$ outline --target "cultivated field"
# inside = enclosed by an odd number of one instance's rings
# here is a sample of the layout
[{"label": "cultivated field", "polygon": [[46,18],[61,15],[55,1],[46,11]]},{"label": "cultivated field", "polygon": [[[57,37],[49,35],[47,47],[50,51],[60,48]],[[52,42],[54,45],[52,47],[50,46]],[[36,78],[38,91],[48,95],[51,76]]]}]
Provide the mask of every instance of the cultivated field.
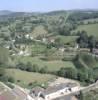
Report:
[{"label": "cultivated field", "polygon": [[[75,67],[74,64],[70,61],[62,61],[60,60],[48,61],[41,60],[39,57],[24,57],[20,56],[22,57],[17,57],[17,60],[24,63],[31,62],[32,64],[36,64],[41,68],[45,66],[47,66],[47,67],[49,71],[56,71],[63,67],[67,67],[65,68],[70,67],[74,68]],[[17,61],[16,60],[16,62],[17,62]]]}]

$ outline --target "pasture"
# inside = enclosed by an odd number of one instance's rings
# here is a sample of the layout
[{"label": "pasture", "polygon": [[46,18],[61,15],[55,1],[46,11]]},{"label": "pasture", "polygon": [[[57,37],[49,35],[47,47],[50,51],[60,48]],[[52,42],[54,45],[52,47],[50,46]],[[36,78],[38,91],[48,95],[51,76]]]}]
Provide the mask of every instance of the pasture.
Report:
[{"label": "pasture", "polygon": [[87,31],[87,32],[89,36],[91,35],[95,35],[93,36],[98,37],[98,24],[90,24],[86,25],[81,25],[75,30],[72,32],[82,31],[83,30]]},{"label": "pasture", "polygon": [[79,36],[65,36],[57,35],[56,38],[58,38],[62,41],[61,42],[66,44],[67,43],[75,42],[78,37]]},{"label": "pasture", "polygon": [[[15,83],[23,87],[28,87],[29,82],[30,83],[32,83],[36,82],[38,84],[43,84],[53,80],[57,77],[56,76],[48,74],[42,74],[30,72],[23,71],[16,69],[6,69],[6,75],[13,77],[14,77],[15,81]],[[19,81],[20,79],[20,83]]]}]

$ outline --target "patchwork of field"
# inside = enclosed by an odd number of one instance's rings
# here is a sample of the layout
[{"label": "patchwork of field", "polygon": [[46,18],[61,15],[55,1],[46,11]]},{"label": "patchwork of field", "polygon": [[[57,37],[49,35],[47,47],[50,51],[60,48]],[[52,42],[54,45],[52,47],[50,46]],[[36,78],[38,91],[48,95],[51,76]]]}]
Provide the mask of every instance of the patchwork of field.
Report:
[{"label": "patchwork of field", "polygon": [[97,37],[98,37],[98,24],[90,24],[86,25],[81,25],[75,30],[72,32],[82,31],[83,30],[87,31],[88,35],[93,35]]},{"label": "patchwork of field", "polygon": [[[29,72],[23,71],[16,69],[6,69],[6,72],[8,76],[10,76],[14,77],[15,81],[15,83],[16,83],[21,86],[23,87],[27,87],[29,83],[33,82],[31,83],[36,82],[39,84],[48,83],[46,82],[51,81],[55,79],[56,77],[56,76],[48,74],[44,74]],[[20,82],[17,81],[20,80]]]},{"label": "patchwork of field", "polygon": [[[22,57],[17,57],[17,60],[24,63],[31,62],[32,64],[36,64],[41,68],[47,66],[47,69],[50,71],[57,71],[61,68],[63,67],[68,68],[68,67],[75,68],[74,64],[70,61],[66,61],[58,60],[48,61],[42,60],[38,57],[24,57],[20,56]],[[16,60],[16,62],[17,62],[17,61]]]}]

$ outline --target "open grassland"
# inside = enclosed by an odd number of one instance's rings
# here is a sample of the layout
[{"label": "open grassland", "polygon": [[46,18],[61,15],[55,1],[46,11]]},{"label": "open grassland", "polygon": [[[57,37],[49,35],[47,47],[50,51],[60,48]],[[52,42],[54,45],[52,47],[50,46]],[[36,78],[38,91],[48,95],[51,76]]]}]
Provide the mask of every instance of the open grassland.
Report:
[{"label": "open grassland", "polygon": [[[6,74],[9,76],[14,77],[15,81],[15,83],[23,87],[27,86],[25,87],[27,87],[28,84],[31,83],[37,82],[37,84],[41,84],[46,83],[55,79],[56,77],[56,76],[48,74],[42,74],[30,72],[23,71],[16,69],[6,69]],[[20,82],[17,81],[20,80]]]},{"label": "open grassland", "polygon": [[36,27],[35,27],[32,33],[33,37],[36,37],[40,35],[44,35],[48,33],[47,30],[45,30],[44,26],[40,25]]},{"label": "open grassland", "polygon": [[97,37],[98,37],[98,24],[90,24],[86,25],[81,25],[75,30],[73,31],[75,32],[84,30],[87,31],[88,35],[93,35]]},{"label": "open grassland", "polygon": [[63,36],[59,35],[55,37],[60,39],[62,43],[66,43],[75,42],[78,37],[79,36]]},{"label": "open grassland", "polygon": [[26,62],[31,62],[32,64],[36,64],[41,68],[45,66],[47,66],[48,70],[51,71],[56,71],[63,67],[67,67],[65,68],[70,67],[74,68],[75,67],[73,63],[70,61],[63,61],[59,60],[49,61],[42,60],[38,57],[24,57],[20,56],[22,57],[17,57],[16,59],[16,63],[18,61],[19,62],[28,63]]}]

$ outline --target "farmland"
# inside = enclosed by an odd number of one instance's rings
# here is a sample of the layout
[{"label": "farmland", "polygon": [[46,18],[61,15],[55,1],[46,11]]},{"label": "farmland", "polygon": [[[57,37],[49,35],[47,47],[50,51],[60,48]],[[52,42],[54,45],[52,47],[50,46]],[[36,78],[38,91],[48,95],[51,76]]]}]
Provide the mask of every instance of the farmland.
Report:
[{"label": "farmland", "polygon": [[17,57],[16,61],[17,63],[17,60],[24,63],[31,62],[32,64],[36,64],[41,68],[46,66],[47,67],[49,71],[56,71],[63,67],[68,68],[68,67],[72,68],[70,67],[74,68],[75,67],[73,63],[70,61],[54,60],[56,61],[46,61],[42,60],[38,57]]},{"label": "farmland", "polygon": [[67,43],[75,42],[78,37],[79,36],[63,36],[59,35],[55,37],[58,38],[62,41],[61,42],[66,44]]},{"label": "farmland", "polygon": [[[9,76],[14,77],[15,81],[15,83],[23,87],[28,87],[28,84],[31,83],[37,82],[37,84],[43,84],[53,80],[57,77],[56,76],[47,74],[42,74],[30,72],[23,71],[15,69],[6,69],[6,74]],[[17,81],[20,80],[20,82]]]}]

